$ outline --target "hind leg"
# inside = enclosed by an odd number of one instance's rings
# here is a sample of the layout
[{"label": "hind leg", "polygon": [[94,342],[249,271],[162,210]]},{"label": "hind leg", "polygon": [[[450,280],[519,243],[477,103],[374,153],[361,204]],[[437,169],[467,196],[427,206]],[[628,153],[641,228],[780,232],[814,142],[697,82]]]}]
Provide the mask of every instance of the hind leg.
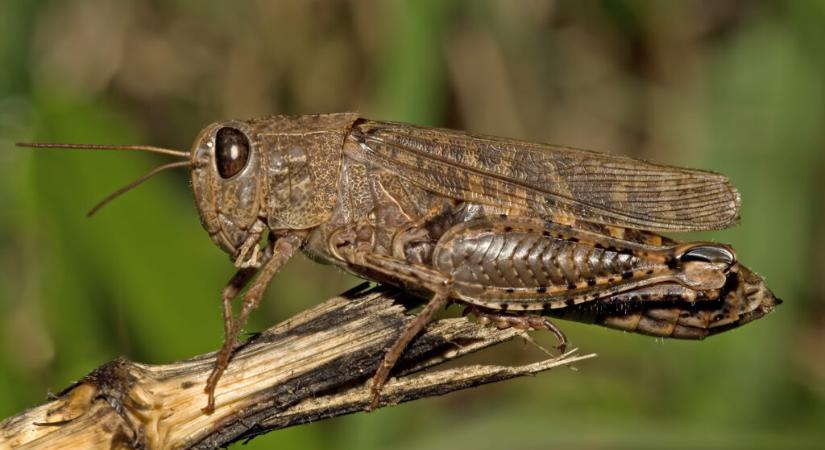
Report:
[{"label": "hind leg", "polygon": [[464,310],[463,315],[471,314],[479,318],[482,323],[493,325],[500,329],[513,328],[524,330],[546,330],[551,332],[556,336],[558,343],[555,347],[563,354],[566,349],[568,341],[564,333],[555,324],[545,317],[525,314],[517,314],[505,313],[500,311],[485,309],[470,305]]}]

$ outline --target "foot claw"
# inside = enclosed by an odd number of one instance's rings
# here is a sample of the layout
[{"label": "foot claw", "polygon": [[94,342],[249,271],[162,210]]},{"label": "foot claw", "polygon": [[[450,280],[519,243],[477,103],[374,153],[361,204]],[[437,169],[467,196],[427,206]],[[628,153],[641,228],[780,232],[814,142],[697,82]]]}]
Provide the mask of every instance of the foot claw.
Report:
[{"label": "foot claw", "polygon": [[558,352],[562,355],[566,352],[567,348],[567,344],[566,342],[562,342],[555,346],[554,348],[558,350]]},{"label": "foot claw", "polygon": [[206,415],[210,415],[214,412],[215,408],[214,391],[209,389],[209,387],[203,390],[208,396],[207,405],[200,410]]},{"label": "foot claw", "polygon": [[371,401],[365,409],[365,412],[371,412],[378,408],[379,406],[380,394],[373,394]]},{"label": "foot claw", "polygon": [[216,366],[213,369],[208,378],[203,392],[208,396],[207,405],[202,410],[205,414],[209,415],[213,413],[215,408],[215,391],[217,384],[223,373],[223,370]]}]

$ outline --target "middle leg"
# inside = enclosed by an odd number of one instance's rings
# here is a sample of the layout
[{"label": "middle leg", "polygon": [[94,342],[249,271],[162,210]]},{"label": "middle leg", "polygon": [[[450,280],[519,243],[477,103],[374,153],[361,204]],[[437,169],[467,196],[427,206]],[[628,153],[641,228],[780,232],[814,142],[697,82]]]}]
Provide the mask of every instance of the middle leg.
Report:
[{"label": "middle leg", "polygon": [[452,283],[450,277],[434,269],[391,256],[375,253],[369,244],[367,228],[363,226],[356,229],[347,229],[334,233],[329,241],[334,253],[353,268],[406,287],[431,292],[433,296],[415,318],[402,331],[391,346],[385,351],[383,359],[372,379],[370,387],[372,399],[366,410],[370,411],[378,407],[381,392],[392,370],[411,341],[425,328],[437,311],[446,305],[450,295]]},{"label": "middle leg", "polygon": [[437,312],[447,304],[449,298],[451,284],[450,279],[443,274],[430,268],[385,256],[372,254],[360,254],[357,259],[362,261],[363,266],[375,271],[379,271],[397,278],[405,284],[424,289],[433,293],[432,297],[416,317],[399,335],[394,342],[386,351],[383,359],[372,379],[370,388],[372,395],[372,400],[366,410],[371,411],[378,407],[381,393],[392,369],[396,364],[409,344],[420,332],[424,330]]}]

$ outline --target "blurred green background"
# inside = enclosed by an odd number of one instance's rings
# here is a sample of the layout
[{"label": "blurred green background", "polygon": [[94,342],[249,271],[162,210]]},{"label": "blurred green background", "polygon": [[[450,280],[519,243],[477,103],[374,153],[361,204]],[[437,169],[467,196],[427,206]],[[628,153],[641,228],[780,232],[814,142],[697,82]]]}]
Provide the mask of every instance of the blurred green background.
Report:
[{"label": "blurred green background", "polygon": [[[150,155],[15,149],[15,140],[151,144],[187,149],[200,128],[211,121],[283,113],[358,111],[370,118],[410,122],[594,149],[718,171],[729,175],[743,195],[742,225],[702,237],[734,244],[742,261],[765,277],[775,293],[786,301],[774,314],[741,329],[701,342],[664,341],[585,325],[561,323],[574,345],[601,357],[567,370],[276,432],[254,440],[248,448],[424,449],[821,448],[825,445],[825,232],[825,1],[691,1],[274,1],[2,0],[0,26],[0,418],[39,402],[118,354],[149,363],[164,363],[217,349],[222,339],[219,292],[234,268],[199,225],[185,171],[169,172],[123,197],[89,221],[83,213],[102,196],[167,159]],[[298,257],[277,278],[247,330],[261,330],[357,283],[353,278]],[[516,365],[536,356],[528,351],[497,351],[484,358]]]}]

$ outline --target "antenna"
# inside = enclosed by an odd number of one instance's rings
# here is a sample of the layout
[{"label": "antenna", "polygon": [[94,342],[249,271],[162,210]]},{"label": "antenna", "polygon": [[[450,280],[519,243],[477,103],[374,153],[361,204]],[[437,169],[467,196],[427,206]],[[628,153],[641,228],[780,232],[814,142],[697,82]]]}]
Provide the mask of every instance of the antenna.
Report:
[{"label": "antenna", "polygon": [[182,161],[165,164],[155,168],[126,185],[120,188],[108,195],[89,210],[86,217],[90,217],[113,200],[123,194],[133,189],[162,171],[169,169],[181,167],[188,167],[192,165],[189,159],[190,154],[187,152],[159,147],[139,145],[112,145],[88,144],[44,143],[34,143],[18,142],[15,146],[30,148],[53,148],[58,149],[81,150],[124,151],[139,151],[167,155],[185,159],[187,161]]},{"label": "antenna", "polygon": [[141,151],[167,155],[189,159],[189,153],[181,151],[159,147],[138,145],[112,145],[90,144],[76,144],[54,143],[32,143],[18,142],[15,146],[30,148],[47,148],[68,149],[73,150],[77,149],[92,150],[117,151]]}]

